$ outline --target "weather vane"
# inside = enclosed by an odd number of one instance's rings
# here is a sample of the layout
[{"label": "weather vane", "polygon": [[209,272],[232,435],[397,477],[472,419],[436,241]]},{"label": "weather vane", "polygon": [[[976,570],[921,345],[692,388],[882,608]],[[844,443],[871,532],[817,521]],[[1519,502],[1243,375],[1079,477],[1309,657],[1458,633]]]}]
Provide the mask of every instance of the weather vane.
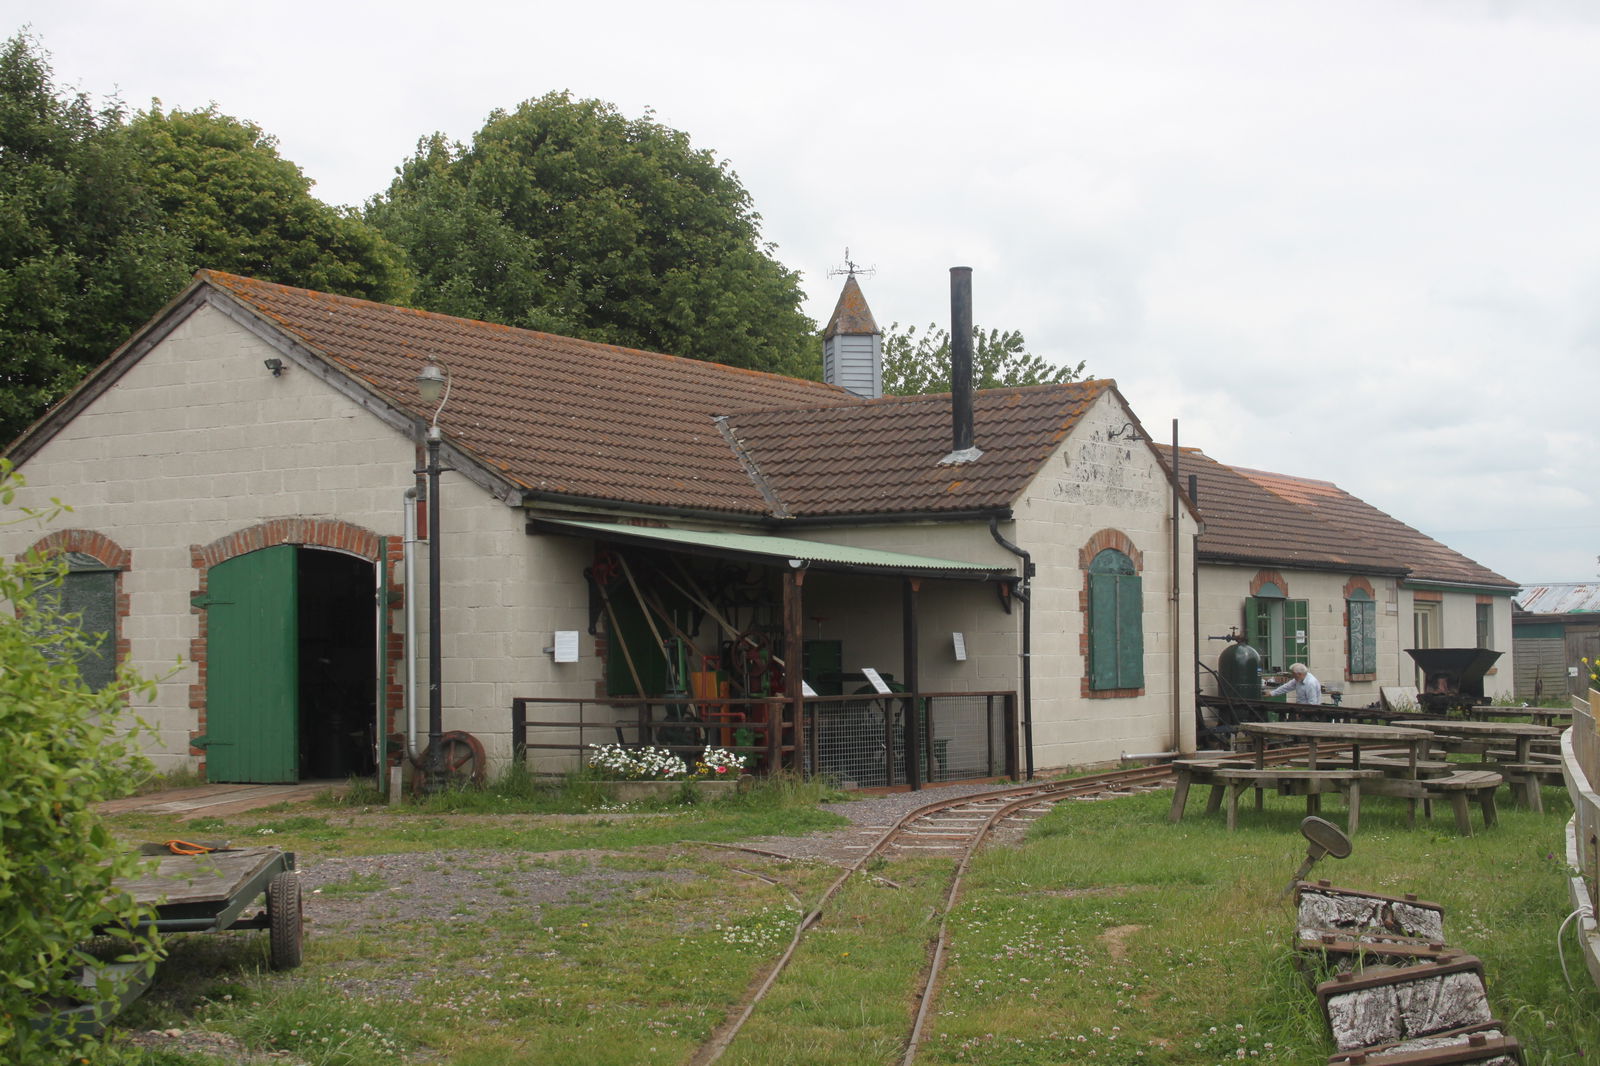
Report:
[{"label": "weather vane", "polygon": [[833,268],[828,271],[828,277],[846,275],[853,277],[858,274],[870,277],[876,273],[875,268],[862,267],[851,260],[848,246],[845,250],[845,268]]}]

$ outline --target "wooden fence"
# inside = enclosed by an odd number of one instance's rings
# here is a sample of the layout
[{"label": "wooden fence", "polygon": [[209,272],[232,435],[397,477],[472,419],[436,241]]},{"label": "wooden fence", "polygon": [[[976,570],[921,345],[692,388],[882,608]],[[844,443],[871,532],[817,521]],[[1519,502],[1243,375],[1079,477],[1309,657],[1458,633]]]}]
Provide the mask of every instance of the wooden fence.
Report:
[{"label": "wooden fence", "polygon": [[1562,764],[1567,787],[1574,806],[1574,815],[1567,828],[1567,862],[1570,869],[1569,892],[1578,928],[1578,936],[1592,979],[1600,987],[1600,924],[1596,920],[1600,886],[1600,791],[1600,739],[1595,714],[1600,705],[1600,693],[1590,688],[1587,701],[1576,696],[1572,697],[1573,722],[1562,738]]}]

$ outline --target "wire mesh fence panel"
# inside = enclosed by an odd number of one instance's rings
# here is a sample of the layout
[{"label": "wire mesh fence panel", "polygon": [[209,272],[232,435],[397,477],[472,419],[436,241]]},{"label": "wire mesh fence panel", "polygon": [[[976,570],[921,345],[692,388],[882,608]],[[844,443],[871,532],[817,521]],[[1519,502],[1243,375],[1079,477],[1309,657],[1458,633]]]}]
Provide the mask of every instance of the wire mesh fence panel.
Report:
[{"label": "wire mesh fence panel", "polygon": [[[814,765],[817,773],[847,788],[881,787],[890,784],[886,747],[887,742],[885,708],[879,700],[823,701],[807,705],[813,728]],[[898,780],[904,781],[903,770]]]},{"label": "wire mesh fence panel", "polygon": [[[913,696],[897,694],[875,699],[821,700],[807,703],[814,772],[828,777],[846,788],[869,788],[908,784],[911,775],[906,759],[908,716],[912,710]],[[926,694],[915,698],[916,712],[921,723],[919,779],[928,783],[1007,775],[1013,771],[1008,762],[1009,715],[1013,713],[1014,699],[1010,693]]]}]

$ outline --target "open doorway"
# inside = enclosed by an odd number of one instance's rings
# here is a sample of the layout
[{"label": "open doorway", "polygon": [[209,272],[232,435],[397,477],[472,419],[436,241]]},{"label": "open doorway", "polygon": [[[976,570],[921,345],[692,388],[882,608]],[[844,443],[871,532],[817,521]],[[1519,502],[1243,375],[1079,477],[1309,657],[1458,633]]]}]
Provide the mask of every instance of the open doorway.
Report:
[{"label": "open doorway", "polygon": [[374,568],[370,561],[335,551],[302,547],[298,559],[299,696],[298,703],[299,775],[301,779],[334,779],[373,775],[376,654]]}]

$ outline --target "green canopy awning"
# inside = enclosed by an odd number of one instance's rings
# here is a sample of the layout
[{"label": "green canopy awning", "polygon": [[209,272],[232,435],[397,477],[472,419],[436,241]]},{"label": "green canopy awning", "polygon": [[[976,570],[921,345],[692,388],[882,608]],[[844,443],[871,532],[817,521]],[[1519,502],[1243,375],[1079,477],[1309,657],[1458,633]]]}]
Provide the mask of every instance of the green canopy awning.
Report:
[{"label": "green canopy awning", "polygon": [[973,563],[790,537],[737,532],[638,526],[602,522],[530,518],[529,531],[576,536],[726,558],[738,558],[775,565],[828,572],[880,574],[886,576],[916,576],[963,580],[994,580],[1015,577],[1012,567]]}]

